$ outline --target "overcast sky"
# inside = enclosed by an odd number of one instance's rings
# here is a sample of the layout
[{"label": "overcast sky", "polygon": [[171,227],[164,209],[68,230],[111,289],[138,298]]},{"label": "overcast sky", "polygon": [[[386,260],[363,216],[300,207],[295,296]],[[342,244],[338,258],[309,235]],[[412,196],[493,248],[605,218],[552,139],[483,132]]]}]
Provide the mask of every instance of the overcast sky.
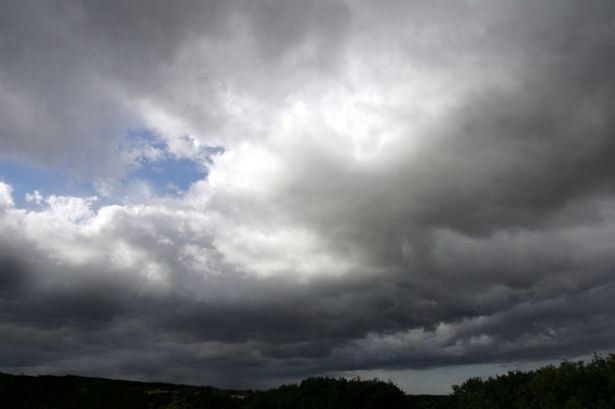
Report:
[{"label": "overcast sky", "polygon": [[615,4],[611,1],[221,1],[49,1],[10,0],[0,2],[0,371],[86,375],[205,384],[226,387],[268,387],[314,375],[376,376],[393,379],[408,392],[446,393],[463,379],[615,349]]}]

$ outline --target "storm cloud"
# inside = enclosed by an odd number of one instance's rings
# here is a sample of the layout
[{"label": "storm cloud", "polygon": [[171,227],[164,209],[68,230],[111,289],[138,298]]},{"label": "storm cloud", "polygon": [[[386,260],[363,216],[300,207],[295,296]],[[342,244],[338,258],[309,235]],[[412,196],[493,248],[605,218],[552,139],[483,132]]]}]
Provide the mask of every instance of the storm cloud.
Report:
[{"label": "storm cloud", "polygon": [[[68,2],[7,1],[0,6],[0,160],[66,175],[70,183],[91,184],[92,192],[82,195],[32,192],[22,199],[14,193],[25,180],[0,178],[0,370],[33,373],[72,373],[210,384],[233,387],[263,387],[311,375],[369,371],[432,370],[490,364],[509,365],[581,356],[615,347],[615,160],[615,7],[612,2],[522,2],[284,1]],[[203,175],[175,194],[162,194],[133,174],[136,169],[164,172],[162,159],[192,161]]]}]

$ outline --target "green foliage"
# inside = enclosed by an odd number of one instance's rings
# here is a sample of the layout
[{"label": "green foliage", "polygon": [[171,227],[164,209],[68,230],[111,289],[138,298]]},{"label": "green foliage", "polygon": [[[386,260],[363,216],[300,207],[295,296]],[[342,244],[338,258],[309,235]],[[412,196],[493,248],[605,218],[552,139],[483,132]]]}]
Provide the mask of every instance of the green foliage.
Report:
[{"label": "green foliage", "polygon": [[483,380],[479,378],[471,378],[461,385],[453,387],[453,398],[455,407],[459,409],[473,408],[510,409],[592,409],[615,408],[615,355],[611,354],[606,359],[596,355],[590,363],[564,361],[558,367],[548,366],[531,372],[509,372],[508,374]]},{"label": "green foliage", "polygon": [[377,379],[369,380],[363,380],[356,378],[351,380],[327,378],[309,378],[296,385],[288,385],[275,389],[258,393],[246,402],[245,408],[250,409],[355,409],[405,408],[406,395],[396,386],[390,382],[384,382]]}]

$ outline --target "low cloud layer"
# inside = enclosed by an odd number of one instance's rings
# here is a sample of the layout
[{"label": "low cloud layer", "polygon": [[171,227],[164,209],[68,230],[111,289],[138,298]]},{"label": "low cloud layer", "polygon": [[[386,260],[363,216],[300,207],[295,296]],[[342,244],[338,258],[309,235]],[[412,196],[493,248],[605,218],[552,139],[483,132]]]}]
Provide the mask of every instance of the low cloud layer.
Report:
[{"label": "low cloud layer", "polygon": [[[72,0],[51,4],[22,1],[0,5],[0,159],[54,171],[62,170],[75,181],[91,183],[98,196],[30,193],[28,209],[20,207],[13,191],[23,180],[0,181],[0,370],[88,374],[236,386],[265,386],[310,375],[370,370],[435,369],[453,366],[550,360],[608,350],[614,347],[615,179],[615,99],[615,9],[609,1],[580,6],[572,2],[359,2],[106,2],[102,5]],[[174,195],[145,194],[147,181],[133,180],[134,192],[114,188],[131,176],[130,171],[165,158],[193,161],[204,177]],[[138,130],[146,130],[150,138],[134,141]]]}]

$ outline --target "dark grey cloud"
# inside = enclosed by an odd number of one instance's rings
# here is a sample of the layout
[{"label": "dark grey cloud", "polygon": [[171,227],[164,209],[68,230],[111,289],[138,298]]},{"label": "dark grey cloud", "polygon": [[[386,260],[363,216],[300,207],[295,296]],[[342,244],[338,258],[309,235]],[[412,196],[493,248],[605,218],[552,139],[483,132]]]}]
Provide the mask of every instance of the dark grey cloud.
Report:
[{"label": "dark grey cloud", "polygon": [[52,167],[62,163],[93,177],[114,175],[126,167],[125,136],[128,129],[152,127],[171,153],[199,160],[197,143],[225,146],[225,153],[213,159],[208,179],[195,183],[185,195],[96,208],[84,198],[47,197],[39,211],[18,210],[8,198],[8,185],[0,184],[0,359],[2,370],[85,374],[204,383],[226,386],[264,386],[307,375],[356,370],[427,368],[569,357],[612,348],[615,190],[613,96],[615,90],[614,9],[608,1],[582,6],[569,2],[526,3],[338,2],[274,2],[114,2],[6,3],[0,17],[0,146],[3,156]]}]

